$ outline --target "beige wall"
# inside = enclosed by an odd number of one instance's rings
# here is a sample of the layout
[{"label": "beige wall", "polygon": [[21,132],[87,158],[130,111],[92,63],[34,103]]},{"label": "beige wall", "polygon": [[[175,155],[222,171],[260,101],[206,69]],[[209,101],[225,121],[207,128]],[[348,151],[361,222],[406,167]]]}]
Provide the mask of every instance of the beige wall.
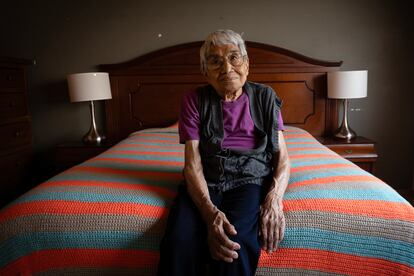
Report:
[{"label": "beige wall", "polygon": [[[34,141],[38,171],[45,171],[50,164],[54,145],[61,142],[79,140],[89,127],[88,106],[82,103],[69,104],[65,76],[69,73],[92,71],[97,64],[121,62],[163,47],[203,39],[210,32],[219,28],[230,28],[242,33],[245,39],[280,46],[314,58],[326,60],[344,60],[342,70],[369,69],[369,98],[351,101],[351,108],[361,108],[360,112],[350,112],[350,124],[358,134],[377,140],[379,156],[377,175],[396,188],[407,188],[413,184],[413,119],[412,113],[413,99],[410,79],[413,72],[412,68],[413,30],[406,1],[310,0],[294,1],[158,1],[51,1],[10,1],[2,4],[0,20],[0,55],[35,59],[38,64],[30,69],[30,106],[33,119]],[[99,119],[103,119],[101,107]]]}]

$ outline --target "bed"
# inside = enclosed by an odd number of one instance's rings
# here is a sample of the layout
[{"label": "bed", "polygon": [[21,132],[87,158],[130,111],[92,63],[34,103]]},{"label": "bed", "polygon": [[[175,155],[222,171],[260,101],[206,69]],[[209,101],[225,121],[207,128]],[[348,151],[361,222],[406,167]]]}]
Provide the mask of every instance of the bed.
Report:
[{"label": "bed", "polygon": [[[182,181],[183,145],[178,144],[177,119],[182,95],[205,82],[198,69],[198,51],[202,42],[193,42],[162,49],[127,62],[100,66],[101,70],[109,72],[113,97],[106,105],[107,138],[117,143],[102,154],[61,173],[41,184],[0,210],[0,275],[155,275],[159,255],[158,248],[164,229],[169,208],[176,193],[177,185]],[[312,59],[282,48],[253,42],[247,42],[250,64],[249,80],[272,85],[284,102],[282,113],[286,125],[285,136],[291,165],[291,176],[284,200],[287,225],[285,237],[277,251],[270,255],[263,251],[260,258],[257,275],[414,275],[414,208],[387,184],[320,144],[315,137],[329,134],[337,125],[337,102],[326,99],[326,73],[340,68],[341,62],[329,62]]]}]

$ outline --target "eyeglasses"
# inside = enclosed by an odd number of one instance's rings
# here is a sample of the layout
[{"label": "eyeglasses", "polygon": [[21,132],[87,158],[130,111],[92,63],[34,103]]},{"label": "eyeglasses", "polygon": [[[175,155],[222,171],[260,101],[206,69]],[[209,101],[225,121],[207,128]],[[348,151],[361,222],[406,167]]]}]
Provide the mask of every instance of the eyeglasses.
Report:
[{"label": "eyeglasses", "polygon": [[207,69],[210,70],[217,70],[221,68],[224,64],[225,62],[229,62],[232,66],[237,67],[241,66],[244,62],[246,56],[242,56],[241,53],[237,52],[232,52],[234,53],[230,53],[227,57],[213,55],[208,57],[207,58]]}]

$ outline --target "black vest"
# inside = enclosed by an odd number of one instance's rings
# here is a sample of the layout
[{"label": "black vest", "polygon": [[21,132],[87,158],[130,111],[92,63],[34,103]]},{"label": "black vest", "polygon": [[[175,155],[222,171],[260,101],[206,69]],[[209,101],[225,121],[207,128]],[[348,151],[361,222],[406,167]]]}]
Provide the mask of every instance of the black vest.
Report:
[{"label": "black vest", "polygon": [[202,161],[204,175],[209,187],[218,189],[224,191],[246,184],[250,184],[263,185],[268,179],[272,177],[273,171],[272,159],[276,156],[279,150],[278,141],[278,114],[280,111],[281,102],[276,95],[272,88],[264,85],[251,82],[246,82],[243,89],[247,94],[249,99],[251,116],[256,129],[258,143],[256,149],[244,150],[222,149],[221,144],[224,136],[222,106],[221,103],[222,99],[217,93],[211,85],[203,86],[198,89],[198,96],[200,119],[200,153]]}]

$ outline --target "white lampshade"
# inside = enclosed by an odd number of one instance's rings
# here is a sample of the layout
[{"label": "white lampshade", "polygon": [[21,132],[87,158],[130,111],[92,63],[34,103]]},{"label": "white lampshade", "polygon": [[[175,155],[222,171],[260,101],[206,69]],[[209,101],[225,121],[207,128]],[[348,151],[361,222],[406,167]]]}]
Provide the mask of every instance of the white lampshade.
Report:
[{"label": "white lampshade", "polygon": [[328,90],[328,98],[340,99],[344,99],[361,98],[367,97],[367,82],[368,74],[367,70],[361,70],[359,71],[344,71],[330,72],[327,74]]},{"label": "white lampshade", "polygon": [[77,102],[99,100],[111,99],[111,93],[109,77],[108,73],[98,72],[93,72],[91,73],[82,73],[72,74],[67,76],[70,100],[72,102]]}]

